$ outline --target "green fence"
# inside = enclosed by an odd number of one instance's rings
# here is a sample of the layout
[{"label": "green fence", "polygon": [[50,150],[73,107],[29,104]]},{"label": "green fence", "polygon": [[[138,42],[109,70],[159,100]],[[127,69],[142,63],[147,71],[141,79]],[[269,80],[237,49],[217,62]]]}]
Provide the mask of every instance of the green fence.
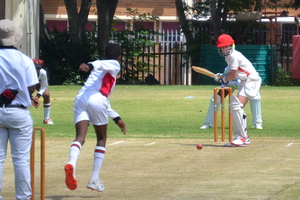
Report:
[{"label": "green fence", "polygon": [[[277,50],[276,46],[266,45],[235,45],[235,49],[241,52],[244,56],[250,60],[257,71],[260,75],[262,79],[262,84],[265,85],[273,84],[276,70],[277,66]],[[215,45],[202,45],[200,59],[200,66],[209,70],[215,73],[222,73],[227,65],[224,57],[220,56]],[[200,74],[199,77],[199,84],[206,85],[214,85],[219,84],[211,78]]]}]

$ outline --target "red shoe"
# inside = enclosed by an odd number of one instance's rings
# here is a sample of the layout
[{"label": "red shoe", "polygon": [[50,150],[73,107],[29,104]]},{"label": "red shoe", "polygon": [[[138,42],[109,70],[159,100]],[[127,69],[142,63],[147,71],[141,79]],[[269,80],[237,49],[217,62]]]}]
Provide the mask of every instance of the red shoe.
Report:
[{"label": "red shoe", "polygon": [[67,187],[71,190],[75,190],[77,187],[77,181],[74,174],[74,170],[75,170],[73,166],[74,165],[67,163],[69,164],[66,164],[64,168],[65,170],[66,177],[65,182]]}]

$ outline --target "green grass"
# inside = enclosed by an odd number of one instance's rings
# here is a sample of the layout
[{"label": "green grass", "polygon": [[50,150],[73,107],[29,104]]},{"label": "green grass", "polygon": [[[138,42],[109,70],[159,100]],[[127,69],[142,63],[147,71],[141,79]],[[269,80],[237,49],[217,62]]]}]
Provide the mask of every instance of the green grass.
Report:
[{"label": "green grass", "polygon": [[[141,138],[148,139],[152,138],[185,139],[213,139],[213,129],[201,130],[198,128],[203,124],[213,89],[218,86],[163,86],[131,85],[117,85],[110,99],[112,108],[119,113],[127,125],[127,135],[125,136],[121,133],[118,127],[110,119],[108,130],[108,137],[113,138]],[[252,138],[267,139],[282,139],[299,140],[300,126],[299,120],[300,116],[299,109],[300,87],[281,87],[261,86],[263,122],[264,130],[256,130],[251,127],[252,116],[250,110],[250,105],[246,106],[245,111],[248,117],[249,136]],[[73,122],[73,100],[81,86],[49,86],[51,97],[51,117],[56,125],[46,125],[42,124],[43,114],[43,109],[41,105],[38,109],[31,108],[31,113],[35,122],[35,127],[46,127],[47,137],[58,138],[72,138],[76,135]],[[95,136],[92,125],[89,130],[88,138],[94,138]],[[189,96],[194,98],[185,98]]]}]

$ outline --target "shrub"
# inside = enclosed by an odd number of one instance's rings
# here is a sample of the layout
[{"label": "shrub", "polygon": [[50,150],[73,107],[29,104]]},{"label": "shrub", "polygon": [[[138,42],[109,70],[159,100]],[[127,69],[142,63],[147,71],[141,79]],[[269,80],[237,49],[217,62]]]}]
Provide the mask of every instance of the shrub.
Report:
[{"label": "shrub", "polygon": [[78,67],[81,63],[85,63],[89,61],[97,58],[97,51],[96,40],[94,32],[87,32],[83,35],[82,42],[77,44],[71,43],[69,39],[70,37],[68,31],[60,32],[56,29],[52,32],[51,37],[40,41],[40,58],[44,60],[46,70],[48,71],[49,80],[49,84],[53,85],[72,84],[81,84],[87,77],[85,73],[79,74],[77,73]]},{"label": "shrub", "polygon": [[284,68],[278,68],[276,74],[275,84],[273,85],[278,86],[300,86],[300,80],[292,79],[291,75],[291,71],[283,69]]}]

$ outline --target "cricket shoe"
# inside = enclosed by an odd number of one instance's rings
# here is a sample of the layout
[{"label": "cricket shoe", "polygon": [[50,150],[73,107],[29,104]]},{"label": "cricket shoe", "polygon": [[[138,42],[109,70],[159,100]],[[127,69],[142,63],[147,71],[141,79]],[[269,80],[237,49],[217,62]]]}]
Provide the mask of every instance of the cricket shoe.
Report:
[{"label": "cricket shoe", "polygon": [[212,128],[214,127],[210,125],[205,123],[206,124],[204,124],[199,128],[202,129],[207,129]]},{"label": "cricket shoe", "polygon": [[259,123],[255,124],[252,126],[256,129],[258,129],[262,130],[263,128],[261,124]]},{"label": "cricket shoe", "polygon": [[244,147],[247,145],[243,144],[245,145],[237,145],[233,144],[230,142],[228,143],[227,143],[223,146],[226,147]]},{"label": "cricket shoe", "polygon": [[66,176],[65,183],[67,187],[71,190],[75,190],[77,187],[77,181],[75,177],[75,169],[73,165],[69,163],[67,164],[66,164],[64,168]]},{"label": "cricket shoe", "polygon": [[86,186],[88,189],[96,190],[96,191],[100,192],[104,191],[105,187],[104,189],[103,181],[101,179],[95,180],[91,178]]},{"label": "cricket shoe", "polygon": [[244,138],[246,142],[244,143],[247,145],[251,144],[250,143],[250,139],[248,135],[247,137]]},{"label": "cricket shoe", "polygon": [[238,136],[234,138],[233,141],[229,142],[234,145],[241,146],[246,145],[246,141],[245,138],[241,137],[242,136]]},{"label": "cricket shoe", "polygon": [[48,124],[53,125],[54,124],[52,120],[53,119],[47,118],[43,121],[44,124]]}]

